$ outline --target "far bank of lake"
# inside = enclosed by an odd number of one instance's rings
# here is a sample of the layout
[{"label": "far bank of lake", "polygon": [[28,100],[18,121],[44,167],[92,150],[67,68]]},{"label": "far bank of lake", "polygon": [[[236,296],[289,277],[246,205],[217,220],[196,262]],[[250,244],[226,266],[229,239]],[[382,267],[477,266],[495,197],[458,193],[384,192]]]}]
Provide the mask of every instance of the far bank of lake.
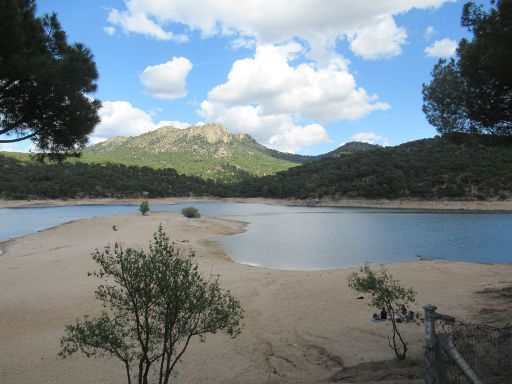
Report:
[{"label": "far bank of lake", "polygon": [[357,208],[378,208],[447,211],[507,211],[512,212],[512,199],[500,200],[435,200],[401,199],[390,200],[386,199],[353,199],[343,198],[339,199],[327,198],[315,200],[309,199],[305,200],[264,198],[222,198],[207,196],[184,198],[180,197],[168,198],[95,198],[73,199],[48,199],[26,200],[0,200],[0,208],[40,207],[86,205],[139,205],[141,201],[146,200],[152,205],[157,204],[173,204],[199,201],[216,201],[278,205],[289,206],[311,206]]}]

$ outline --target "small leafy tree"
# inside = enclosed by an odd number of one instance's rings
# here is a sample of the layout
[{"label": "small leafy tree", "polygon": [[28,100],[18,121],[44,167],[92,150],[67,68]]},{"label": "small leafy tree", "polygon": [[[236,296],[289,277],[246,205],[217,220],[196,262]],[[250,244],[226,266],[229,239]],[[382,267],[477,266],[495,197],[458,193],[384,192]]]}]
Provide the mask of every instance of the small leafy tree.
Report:
[{"label": "small leafy tree", "polygon": [[193,207],[186,207],[188,208],[183,208],[181,212],[183,215],[184,216],[188,218],[200,218],[201,216],[197,208]]},{"label": "small leafy tree", "polygon": [[147,201],[143,201],[140,205],[139,208],[139,210],[143,216],[147,215],[147,214],[150,210],[149,205]]},{"label": "small leafy tree", "polygon": [[398,360],[405,360],[407,349],[407,345],[397,326],[395,315],[399,313],[401,305],[406,305],[415,302],[416,292],[411,288],[405,288],[384,269],[379,272],[373,271],[367,263],[365,266],[360,269],[359,273],[355,272],[349,275],[348,280],[349,287],[361,293],[369,295],[369,305],[378,308],[386,308],[391,317],[393,332],[391,340],[388,336],[388,344],[395,353]]},{"label": "small leafy tree", "polygon": [[97,318],[90,319],[86,317],[82,320],[66,326],[65,334],[62,338],[60,355],[64,358],[81,351],[88,357],[115,357],[123,362],[128,383],[147,384],[152,371],[158,379],[158,384],[168,384],[171,374],[195,335],[203,342],[207,334],[221,331],[234,338],[240,333],[243,311],[239,302],[230,292],[221,289],[217,278],[205,280],[199,273],[197,264],[192,261],[193,253],[185,255],[174,247],[160,226],[149,245],[149,252],[129,248],[124,250],[117,242],[113,248],[107,246],[102,253],[98,249],[91,255],[99,266],[99,270],[88,274],[103,280],[96,290],[96,297],[106,310]]}]

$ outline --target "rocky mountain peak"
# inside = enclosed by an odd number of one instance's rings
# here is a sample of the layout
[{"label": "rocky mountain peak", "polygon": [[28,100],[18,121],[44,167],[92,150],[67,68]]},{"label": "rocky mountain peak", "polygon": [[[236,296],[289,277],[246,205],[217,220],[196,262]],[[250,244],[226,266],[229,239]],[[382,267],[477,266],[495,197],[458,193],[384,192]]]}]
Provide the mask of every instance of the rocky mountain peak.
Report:
[{"label": "rocky mountain peak", "polygon": [[213,123],[210,123],[202,125],[192,126],[186,129],[188,138],[199,136],[204,138],[211,144],[221,142],[227,143],[231,141],[232,136],[225,127],[219,124]]}]

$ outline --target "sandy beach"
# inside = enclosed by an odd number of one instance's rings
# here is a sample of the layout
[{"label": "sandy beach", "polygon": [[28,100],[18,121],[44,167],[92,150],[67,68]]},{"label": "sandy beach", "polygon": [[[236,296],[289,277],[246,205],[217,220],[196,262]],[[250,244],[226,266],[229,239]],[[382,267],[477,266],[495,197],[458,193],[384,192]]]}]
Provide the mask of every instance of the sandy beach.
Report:
[{"label": "sandy beach", "polygon": [[129,204],[138,205],[143,200],[147,200],[150,205],[159,204],[174,204],[183,202],[204,201],[219,201],[245,203],[257,203],[277,205],[310,206],[359,208],[371,208],[425,210],[443,211],[447,210],[458,211],[512,211],[512,200],[469,201],[465,200],[432,200],[398,199],[394,200],[380,199],[335,199],[305,200],[261,198],[221,198],[206,196],[204,197],[182,198],[156,198],[152,199],[138,198],[124,198],[68,199],[15,200],[0,200],[0,208],[35,207],[82,205],[90,205]]},{"label": "sandy beach", "polygon": [[[209,336],[204,344],[194,341],[178,368],[175,383],[333,383],[333,376],[360,363],[367,372],[379,365],[387,374],[381,383],[398,382],[393,363],[374,363],[380,361],[393,359],[393,352],[388,348],[386,336],[391,330],[390,324],[371,322],[372,309],[347,287],[347,277],[355,268],[307,272],[270,270],[233,263],[212,239],[216,236],[233,234],[244,230],[244,223],[213,218],[187,219],[178,214],[161,212],[147,216],[129,215],[76,221],[0,244],[5,253],[0,258],[0,382],[5,383],[125,383],[122,364],[116,360],[89,359],[78,354],[64,360],[57,356],[64,326],[85,314],[94,315],[101,311],[92,293],[99,282],[86,274],[96,268],[89,253],[110,243],[120,242],[125,246],[145,247],[160,223],[171,238],[181,247],[195,249],[202,274],[218,274],[223,287],[232,291],[240,300],[245,311],[244,328],[241,335],[234,340],[221,334]],[[502,325],[512,316],[510,299],[499,293],[512,285],[512,265],[491,265],[434,261],[429,260],[387,265],[387,269],[405,285],[414,287],[418,291],[416,311],[421,311],[421,306],[428,303],[437,305],[440,312],[452,315],[462,320]],[[400,325],[410,345],[411,360],[421,361],[424,329],[422,323]],[[403,382],[422,383],[423,379],[413,375]],[[164,199],[168,203],[176,199]]]}]

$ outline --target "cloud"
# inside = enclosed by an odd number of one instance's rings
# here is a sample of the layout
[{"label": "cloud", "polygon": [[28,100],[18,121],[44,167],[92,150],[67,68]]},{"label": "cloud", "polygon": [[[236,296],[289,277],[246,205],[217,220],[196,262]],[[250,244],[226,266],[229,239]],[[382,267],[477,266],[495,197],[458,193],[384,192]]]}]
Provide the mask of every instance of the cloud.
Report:
[{"label": "cloud", "polygon": [[265,113],[262,106],[257,106],[245,105],[226,107],[221,103],[213,105],[210,101],[204,100],[198,113],[209,121],[213,121],[222,124],[233,132],[244,133],[248,133],[258,141],[271,148],[286,152],[296,152],[305,146],[315,145],[324,142],[329,142],[327,133],[321,125],[317,124],[310,124],[306,126],[296,123],[290,114],[280,113],[269,114]]},{"label": "cloud", "polygon": [[129,10],[125,12],[121,12],[115,9],[110,10],[107,20],[114,25],[120,26],[126,33],[130,32],[137,33],[149,36],[159,40],[173,40],[180,43],[187,42],[189,38],[185,35],[175,35],[171,32],[166,31],[154,21],[144,13],[138,11],[132,7],[133,2],[125,2],[129,8]]},{"label": "cloud", "polygon": [[101,120],[90,137],[90,142],[93,144],[117,136],[133,136],[148,132],[157,128],[157,125],[153,122],[150,114],[138,108],[134,107],[127,101],[103,101],[99,114]]},{"label": "cloud", "polygon": [[428,57],[435,57],[433,58],[442,57],[449,57],[454,55],[456,51],[457,47],[457,42],[447,38],[440,40],[436,40],[434,43],[427,47],[424,51]]},{"label": "cloud", "polygon": [[364,142],[372,144],[377,144],[385,146],[389,146],[390,144],[389,140],[386,137],[380,136],[372,132],[361,132],[354,134],[352,137],[352,141]]},{"label": "cloud", "polygon": [[430,26],[428,26],[425,30],[424,35],[425,39],[429,40],[430,39],[437,33],[434,27]]},{"label": "cloud", "polygon": [[405,28],[397,26],[393,18],[389,15],[386,15],[377,17],[373,25],[365,27],[357,31],[350,39],[350,47],[355,54],[367,60],[373,60],[400,55],[402,52],[402,45],[406,42],[407,34]]},{"label": "cloud", "polygon": [[377,96],[368,95],[365,90],[357,86],[354,77],[335,61],[325,68],[318,68],[312,63],[302,63],[294,66],[289,63],[303,51],[303,47],[295,42],[282,45],[264,45],[257,48],[254,57],[234,61],[225,83],[215,86],[208,94],[208,99],[202,102],[198,114],[207,120],[222,123],[235,132],[249,133],[259,141],[275,148],[297,150],[304,146],[316,144],[327,141],[327,135],[322,126],[316,123],[303,125],[302,121],[332,122],[342,120],[356,120],[364,117],[373,111],[389,109],[389,105],[378,101]]},{"label": "cloud", "polygon": [[90,144],[95,144],[106,140],[116,136],[137,136],[154,130],[165,125],[170,125],[176,128],[182,129],[192,125],[187,123],[179,121],[164,121],[154,122],[152,113],[144,111],[133,106],[128,101],[103,101],[99,114],[101,121],[96,127],[93,133],[89,138]]},{"label": "cloud", "polygon": [[327,133],[321,125],[317,124],[310,124],[305,126],[292,126],[285,130],[271,137],[268,141],[269,146],[284,152],[297,152],[300,148],[317,144],[324,142],[329,142]]},{"label": "cloud", "polygon": [[187,58],[181,57],[173,57],[171,60],[163,64],[146,67],[140,76],[140,80],[147,94],[159,99],[173,100],[187,95],[186,86],[186,79],[192,68],[192,64]]},{"label": "cloud", "polygon": [[108,34],[109,36],[113,36],[115,34],[116,30],[116,28],[112,26],[106,26],[108,27],[103,27],[104,32]]},{"label": "cloud", "polygon": [[[234,2],[230,0],[176,0],[170,1],[158,0],[125,0],[125,10],[111,9],[107,20],[125,31],[143,34],[157,39],[168,40],[178,38],[168,31],[169,26],[179,24],[200,32],[203,37],[217,35],[228,36],[235,40],[241,38],[235,45],[245,46],[245,42],[255,40],[260,45],[290,41],[295,38],[307,42],[316,57],[326,56],[324,50],[333,51],[337,41],[356,36],[353,46],[364,57],[385,57],[400,53],[399,47],[405,42],[405,30],[395,24],[394,17],[414,9],[425,9],[439,7],[446,2],[453,2],[457,0],[382,0],[376,1],[342,0],[329,2],[329,6],[320,6],[317,0],[274,1],[276,0],[241,0]],[[384,31],[385,35],[377,36],[370,30],[376,27]],[[370,44],[377,41],[378,45]]]},{"label": "cloud", "polygon": [[386,103],[377,102],[377,97],[368,95],[364,89],[357,87],[354,77],[344,69],[334,63],[326,68],[319,69],[309,63],[303,63],[293,67],[289,64],[303,48],[295,42],[280,46],[272,45],[259,46],[256,50],[254,58],[249,58],[235,61],[229,73],[227,82],[216,86],[208,94],[208,100],[213,106],[221,104],[227,107],[242,105],[260,105],[265,114],[285,113],[302,116],[307,119],[313,119],[330,122],[342,119],[353,120],[364,117],[374,110],[384,110],[390,107]]},{"label": "cloud", "polygon": [[[192,125],[189,123],[178,121],[162,120],[164,121],[160,121],[157,125],[158,127],[167,126],[171,126],[175,128],[182,129],[188,128]],[[195,125],[201,125],[196,123]]]}]

